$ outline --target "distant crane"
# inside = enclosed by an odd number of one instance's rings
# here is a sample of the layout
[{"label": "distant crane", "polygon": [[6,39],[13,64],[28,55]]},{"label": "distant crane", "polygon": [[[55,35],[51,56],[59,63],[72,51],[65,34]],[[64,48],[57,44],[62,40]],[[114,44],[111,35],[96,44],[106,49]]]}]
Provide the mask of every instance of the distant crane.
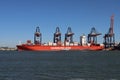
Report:
[{"label": "distant crane", "polygon": [[110,27],[108,33],[104,35],[104,42],[105,48],[109,48],[114,46],[115,44],[115,36],[113,28],[114,28],[114,15],[112,15],[111,18],[110,23]]},{"label": "distant crane", "polygon": [[92,29],[91,27],[91,31],[88,35],[88,43],[95,44],[93,45],[97,44],[97,36],[102,34],[100,32],[99,34],[95,28],[94,26]]},{"label": "distant crane", "polygon": [[42,39],[42,33],[41,35],[39,27],[36,27],[36,30],[34,34],[34,44],[39,45],[41,45]]},{"label": "distant crane", "polygon": [[74,33],[72,32],[71,27],[68,27],[67,32],[65,35],[65,40],[64,41],[66,42],[73,43],[73,37]]},{"label": "distant crane", "polygon": [[56,27],[56,32],[55,30],[53,42],[59,44],[61,43],[61,33],[59,27]]}]

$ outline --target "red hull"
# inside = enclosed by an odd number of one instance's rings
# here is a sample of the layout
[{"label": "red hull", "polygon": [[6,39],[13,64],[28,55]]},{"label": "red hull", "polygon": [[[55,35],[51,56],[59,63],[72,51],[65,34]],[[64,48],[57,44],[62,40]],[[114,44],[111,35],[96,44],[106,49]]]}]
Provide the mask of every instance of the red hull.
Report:
[{"label": "red hull", "polygon": [[17,48],[19,51],[23,50],[36,51],[55,51],[68,50],[95,50],[93,51],[100,50],[101,50],[105,47],[101,46],[94,46],[96,45],[90,46],[49,46],[35,45],[17,45]]}]

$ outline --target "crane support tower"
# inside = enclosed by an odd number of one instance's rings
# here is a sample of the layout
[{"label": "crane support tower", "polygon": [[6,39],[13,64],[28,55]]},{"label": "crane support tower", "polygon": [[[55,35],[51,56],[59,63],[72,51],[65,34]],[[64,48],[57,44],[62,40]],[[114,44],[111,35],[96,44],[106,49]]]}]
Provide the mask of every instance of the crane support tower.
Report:
[{"label": "crane support tower", "polygon": [[34,34],[34,44],[39,45],[41,45],[42,39],[42,33],[41,35],[39,27],[36,27],[36,30]]},{"label": "crane support tower", "polygon": [[100,32],[99,34],[95,28],[94,26],[92,29],[91,27],[91,31],[88,35],[88,43],[90,43],[96,45],[97,43],[97,36],[102,34]]},{"label": "crane support tower", "polygon": [[110,21],[110,27],[108,33],[104,35],[104,42],[105,48],[109,48],[114,47],[115,43],[115,36],[113,28],[114,28],[114,15],[112,15]]},{"label": "crane support tower", "polygon": [[68,27],[67,32],[65,35],[65,40],[64,41],[66,42],[73,43],[73,37],[74,33],[72,32],[71,27]]},{"label": "crane support tower", "polygon": [[53,42],[56,43],[58,44],[56,45],[60,45],[61,43],[61,33],[59,27],[56,27],[56,32],[55,30]]}]

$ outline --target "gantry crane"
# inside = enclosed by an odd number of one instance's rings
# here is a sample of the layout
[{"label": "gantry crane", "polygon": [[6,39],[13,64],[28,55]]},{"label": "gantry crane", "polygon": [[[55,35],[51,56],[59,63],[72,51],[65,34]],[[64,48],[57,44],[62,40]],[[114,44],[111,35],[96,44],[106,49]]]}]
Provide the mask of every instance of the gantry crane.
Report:
[{"label": "gantry crane", "polygon": [[97,36],[102,34],[100,32],[99,34],[95,28],[94,26],[92,29],[91,27],[91,31],[88,35],[88,43],[90,43],[96,45],[97,43]]},{"label": "gantry crane", "polygon": [[39,45],[41,45],[42,39],[42,33],[41,35],[39,27],[36,27],[36,30],[34,34],[34,44]]},{"label": "gantry crane", "polygon": [[56,27],[56,32],[55,30],[53,42],[59,44],[61,43],[61,33],[59,27]]},{"label": "gantry crane", "polygon": [[72,32],[71,27],[68,27],[67,32],[65,35],[65,40],[64,41],[66,42],[73,43],[73,37],[74,33]]},{"label": "gantry crane", "polygon": [[115,44],[115,36],[113,28],[114,28],[114,15],[112,15],[110,21],[110,27],[108,33],[104,35],[104,42],[105,48],[109,48],[114,46]]}]

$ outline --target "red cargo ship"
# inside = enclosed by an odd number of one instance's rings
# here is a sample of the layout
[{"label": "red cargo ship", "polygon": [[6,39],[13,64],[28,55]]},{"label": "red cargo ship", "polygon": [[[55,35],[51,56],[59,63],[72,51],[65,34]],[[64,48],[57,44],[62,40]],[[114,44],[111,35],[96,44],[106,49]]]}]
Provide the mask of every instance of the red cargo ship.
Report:
[{"label": "red cargo ship", "polygon": [[20,51],[24,50],[33,51],[55,51],[68,50],[95,50],[93,51],[101,50],[105,47],[101,46],[94,46],[96,45],[90,46],[49,46],[35,45],[17,45],[18,50]]},{"label": "red cargo ship", "polygon": [[42,35],[41,35],[39,27],[38,28],[37,26],[36,31],[34,35],[34,45],[29,39],[26,44],[23,44],[17,45],[17,48],[20,52],[21,50],[24,51],[22,50],[35,51],[54,51],[69,50],[92,50],[97,51],[95,50],[100,50],[104,49],[104,46],[99,44],[97,44],[97,36],[101,34],[98,33],[94,33],[96,32],[95,28],[92,28],[90,35],[89,33],[88,36],[88,42],[87,44],[86,37],[85,35],[84,35],[80,37],[80,43],[76,42],[73,42],[73,37],[74,33],[72,33],[72,31],[70,27],[68,29],[66,34],[65,35],[65,39],[63,44],[61,41],[61,34],[58,26],[56,29],[56,32],[54,34],[54,39],[53,43],[51,42],[42,44],[41,42],[42,38]]}]

